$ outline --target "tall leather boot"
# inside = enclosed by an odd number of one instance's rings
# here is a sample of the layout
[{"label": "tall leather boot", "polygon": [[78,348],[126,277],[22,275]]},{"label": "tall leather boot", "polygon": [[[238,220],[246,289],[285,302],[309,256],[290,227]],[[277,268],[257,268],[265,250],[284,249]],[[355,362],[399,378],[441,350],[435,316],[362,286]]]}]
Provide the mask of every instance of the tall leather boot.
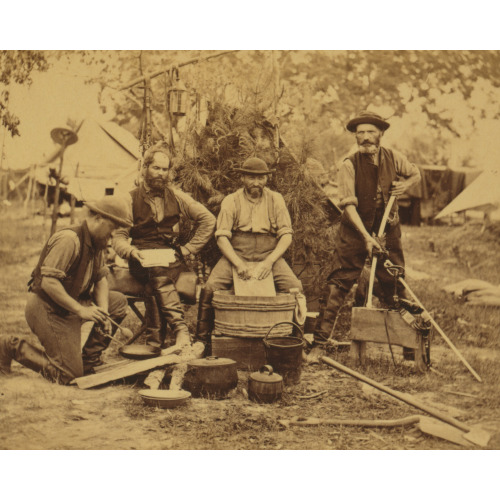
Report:
[{"label": "tall leather boot", "polygon": [[347,296],[348,291],[342,289],[336,285],[329,285],[329,290],[330,290],[328,299],[322,315],[321,314],[317,321],[314,333],[314,339],[316,343],[325,343],[330,337],[337,314],[344,301],[346,294]]},{"label": "tall leather boot", "polygon": [[211,334],[214,328],[214,311],[212,305],[213,291],[202,288],[200,292],[197,325],[195,339],[197,341],[203,342],[206,346],[205,350],[205,354],[209,355],[211,350]]},{"label": "tall leather boot", "polygon": [[63,384],[67,384],[72,378],[60,370],[51,363],[45,353],[40,349],[32,345],[25,340],[14,335],[0,336],[0,374],[8,374],[11,370],[11,361],[14,360],[34,371],[41,374],[45,378],[53,382],[57,382]]},{"label": "tall leather boot", "polygon": [[190,345],[191,342],[189,330],[184,319],[184,311],[174,284],[162,278],[154,278],[153,286],[155,290],[155,294],[159,310],[161,314],[176,337],[176,346],[180,346]]},{"label": "tall leather boot", "polygon": [[153,295],[146,296],[144,301],[145,305],[145,324],[143,327],[145,330],[146,345],[161,347],[164,339],[162,336],[162,327],[160,314],[156,300]]}]

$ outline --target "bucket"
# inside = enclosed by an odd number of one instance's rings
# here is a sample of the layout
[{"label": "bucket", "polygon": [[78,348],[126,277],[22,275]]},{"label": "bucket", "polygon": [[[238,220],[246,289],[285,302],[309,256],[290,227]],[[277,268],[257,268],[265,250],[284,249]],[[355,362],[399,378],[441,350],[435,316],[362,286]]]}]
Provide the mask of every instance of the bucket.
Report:
[{"label": "bucket", "polygon": [[272,326],[281,325],[274,331],[274,335],[289,335],[292,331],[292,322],[296,303],[295,294],[278,294],[272,297],[248,296],[236,296],[229,291],[215,291],[212,302],[215,313],[215,335],[248,338],[263,338]]},{"label": "bucket", "polygon": [[[282,375],[285,385],[289,385],[298,383],[300,379],[302,362],[302,355],[304,344],[303,333],[301,327],[295,323],[288,321],[275,324],[269,330],[263,340],[266,354],[266,362],[273,367],[276,373]],[[292,336],[288,337],[269,337],[270,332],[283,323],[286,323],[297,329],[300,333],[301,337]]]}]

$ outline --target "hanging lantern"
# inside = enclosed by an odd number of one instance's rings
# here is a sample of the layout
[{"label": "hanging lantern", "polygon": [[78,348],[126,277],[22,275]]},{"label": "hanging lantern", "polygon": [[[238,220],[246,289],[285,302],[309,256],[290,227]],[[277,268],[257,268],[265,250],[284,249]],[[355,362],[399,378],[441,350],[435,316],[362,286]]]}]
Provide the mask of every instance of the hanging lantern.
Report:
[{"label": "hanging lantern", "polygon": [[172,73],[176,75],[176,80],[172,89],[168,91],[169,103],[169,109],[171,114],[179,116],[184,116],[187,112],[188,102],[188,98],[189,94],[186,89],[184,85],[179,78],[179,72],[177,68],[175,68]]}]

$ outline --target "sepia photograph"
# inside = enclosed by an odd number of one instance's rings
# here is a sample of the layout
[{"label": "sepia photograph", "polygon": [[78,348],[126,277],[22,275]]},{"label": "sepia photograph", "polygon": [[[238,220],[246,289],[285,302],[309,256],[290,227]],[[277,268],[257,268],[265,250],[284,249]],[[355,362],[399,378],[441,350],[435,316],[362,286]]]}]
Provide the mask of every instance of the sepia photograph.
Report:
[{"label": "sepia photograph", "polygon": [[500,441],[500,169],[495,152],[500,131],[500,50],[301,50],[272,48],[256,50],[89,50],[0,50],[0,286],[2,326],[0,330],[0,450],[326,450],[335,451],[498,450]]}]

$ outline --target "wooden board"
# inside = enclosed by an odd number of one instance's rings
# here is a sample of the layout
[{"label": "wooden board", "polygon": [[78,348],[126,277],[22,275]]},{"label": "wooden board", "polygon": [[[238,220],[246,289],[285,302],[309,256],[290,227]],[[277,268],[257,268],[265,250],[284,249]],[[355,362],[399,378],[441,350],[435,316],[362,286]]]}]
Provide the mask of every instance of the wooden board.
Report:
[{"label": "wooden board", "polygon": [[212,355],[231,359],[237,362],[237,368],[241,370],[256,371],[262,366],[266,364],[266,359],[264,345],[262,339],[253,339],[226,337],[222,337],[212,336]]},{"label": "wooden board", "polygon": [[[155,369],[160,367],[179,363],[185,360],[185,354],[172,354],[179,351],[179,348],[174,346],[163,350],[161,356],[144,360],[130,360],[124,363],[120,362],[101,369],[98,373],[77,378],[73,381],[82,389],[86,389],[99,386],[110,382]],[[196,357],[193,354],[192,358]],[[189,351],[187,354],[190,355]]]},{"label": "wooden board", "polygon": [[[235,268],[233,266],[233,282],[235,295],[240,296],[259,296],[263,297],[276,296],[276,293],[272,271],[265,279],[260,280],[253,278],[246,280],[241,279],[238,275]],[[253,270],[258,263],[259,262],[248,262],[249,267]]]},{"label": "wooden board", "polygon": [[[352,307],[351,330],[351,339],[355,341],[364,341],[388,344],[388,333],[391,345],[397,345],[417,349],[420,344],[420,335],[409,325],[405,321],[397,311],[388,311],[383,309]],[[387,312],[387,335],[385,323],[385,316]]]}]

